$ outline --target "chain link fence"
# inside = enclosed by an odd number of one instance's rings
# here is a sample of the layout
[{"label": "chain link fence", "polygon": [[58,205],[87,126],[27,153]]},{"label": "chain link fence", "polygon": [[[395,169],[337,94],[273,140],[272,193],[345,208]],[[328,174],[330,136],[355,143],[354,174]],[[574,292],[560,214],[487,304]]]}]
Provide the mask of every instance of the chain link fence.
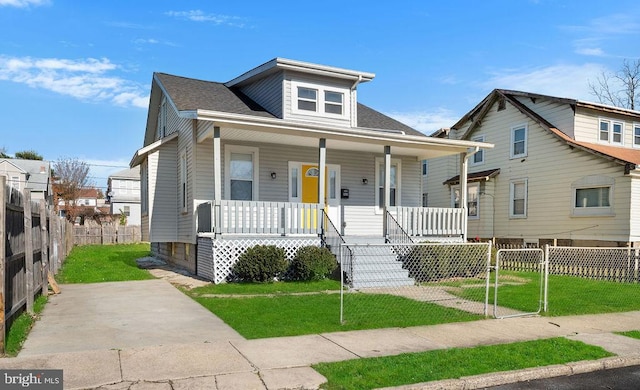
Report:
[{"label": "chain link fence", "polygon": [[382,321],[388,326],[409,326],[461,321],[484,318],[488,313],[487,303],[491,247],[489,243],[468,243],[452,244],[430,243],[405,243],[401,244],[342,244],[340,255],[343,283],[350,288],[341,294],[341,319],[343,323],[357,324],[372,321]]},{"label": "chain link fence", "polygon": [[[544,309],[545,295],[545,273],[546,269],[545,254],[543,250],[538,248],[523,248],[519,249],[501,249],[496,252],[495,270],[493,288],[493,315],[497,318],[503,318],[538,314]],[[518,294],[525,287],[527,294]]]}]

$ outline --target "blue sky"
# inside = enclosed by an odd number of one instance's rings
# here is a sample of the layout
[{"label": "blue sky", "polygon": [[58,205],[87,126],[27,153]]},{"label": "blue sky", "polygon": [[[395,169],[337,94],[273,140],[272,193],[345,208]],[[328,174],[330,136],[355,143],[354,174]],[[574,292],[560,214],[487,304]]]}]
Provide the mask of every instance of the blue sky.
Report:
[{"label": "blue sky", "polygon": [[450,126],[495,88],[507,88],[595,102],[587,85],[602,73],[618,71],[624,59],[640,59],[640,2],[624,0],[606,1],[521,0],[451,1],[244,1],[0,0],[0,146],[10,154],[31,148],[52,161],[69,156],[91,163],[93,183],[104,189],[108,175],[127,166],[135,150],[142,147],[151,78],[154,71],[223,82],[273,58],[280,57],[376,73],[376,79],[359,87],[359,101],[427,133]]}]

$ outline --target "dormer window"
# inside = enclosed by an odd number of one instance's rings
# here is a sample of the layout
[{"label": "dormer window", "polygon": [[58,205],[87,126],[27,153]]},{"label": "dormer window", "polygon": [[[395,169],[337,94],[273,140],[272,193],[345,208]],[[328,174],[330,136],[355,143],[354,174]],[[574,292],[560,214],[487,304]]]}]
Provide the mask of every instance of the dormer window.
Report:
[{"label": "dormer window", "polygon": [[341,93],[330,91],[325,91],[325,112],[333,114],[342,115],[343,99],[343,94]]},{"label": "dormer window", "polygon": [[304,87],[298,87],[298,109],[301,110],[310,111],[317,112],[317,91],[318,90]]}]

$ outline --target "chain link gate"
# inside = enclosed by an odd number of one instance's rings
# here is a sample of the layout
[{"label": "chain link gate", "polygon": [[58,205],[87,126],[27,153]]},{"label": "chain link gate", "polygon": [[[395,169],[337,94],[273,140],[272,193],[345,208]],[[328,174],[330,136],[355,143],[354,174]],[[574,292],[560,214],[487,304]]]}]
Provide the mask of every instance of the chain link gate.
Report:
[{"label": "chain link gate", "polygon": [[[545,308],[547,275],[548,270],[545,252],[540,248],[521,248],[519,249],[499,249],[496,254],[494,290],[494,307],[493,316],[498,319],[533,315],[537,315]],[[522,289],[524,284],[527,289],[534,289],[540,292],[538,302],[520,302],[517,289]],[[499,305],[501,301],[505,303],[504,306]],[[520,310],[512,309],[517,306]]]}]

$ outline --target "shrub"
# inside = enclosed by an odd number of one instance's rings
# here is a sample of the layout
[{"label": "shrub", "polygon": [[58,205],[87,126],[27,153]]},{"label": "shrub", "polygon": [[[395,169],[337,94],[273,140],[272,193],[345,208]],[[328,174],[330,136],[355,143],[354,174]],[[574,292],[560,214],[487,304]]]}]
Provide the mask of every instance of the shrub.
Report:
[{"label": "shrub", "polygon": [[233,267],[232,271],[234,278],[247,282],[267,282],[274,281],[284,273],[288,267],[288,263],[285,257],[284,249],[271,245],[257,245],[247,249],[239,258]]},{"label": "shrub", "polygon": [[461,277],[476,277],[480,274],[486,271],[487,255],[485,250],[479,250],[477,246],[460,245],[421,245],[413,246],[409,252],[404,256],[402,256],[403,268],[409,270],[409,276],[415,279],[419,283]]},{"label": "shrub", "polygon": [[289,271],[292,279],[305,281],[314,280],[322,280],[332,273],[337,267],[337,261],[333,254],[326,248],[311,246],[306,246],[299,249],[291,263]]}]

